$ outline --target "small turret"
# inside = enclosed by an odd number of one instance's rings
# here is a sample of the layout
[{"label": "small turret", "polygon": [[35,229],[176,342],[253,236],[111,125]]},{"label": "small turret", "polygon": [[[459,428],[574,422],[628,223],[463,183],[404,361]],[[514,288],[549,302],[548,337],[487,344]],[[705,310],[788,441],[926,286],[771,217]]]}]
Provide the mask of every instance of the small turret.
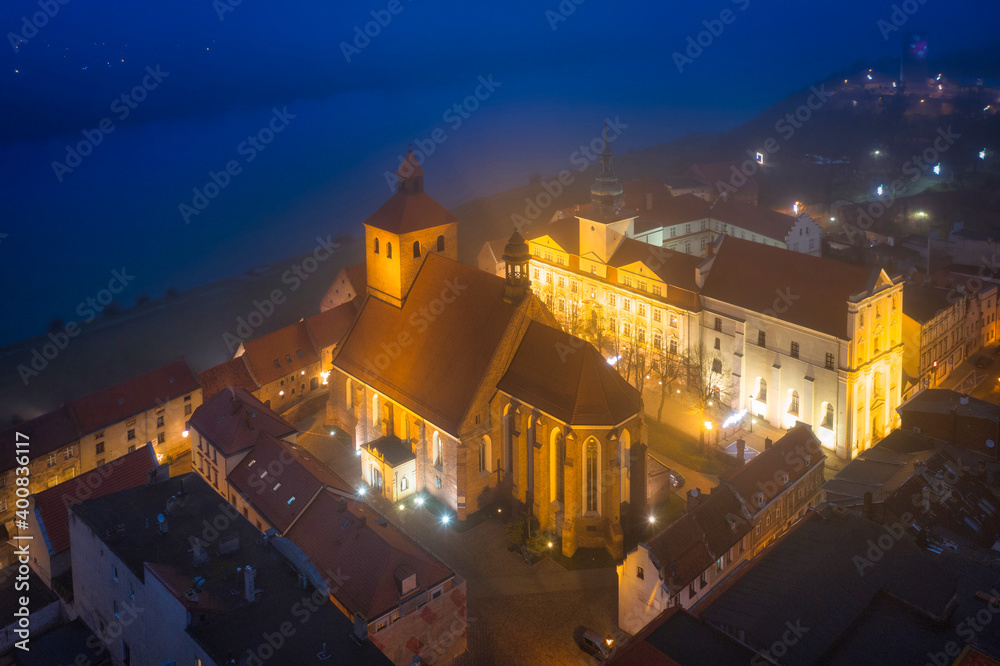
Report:
[{"label": "small turret", "polygon": [[504,301],[511,304],[519,304],[530,290],[530,280],[529,273],[530,253],[528,245],[518,231],[514,231],[509,240],[502,257],[506,265],[506,284],[504,292]]}]

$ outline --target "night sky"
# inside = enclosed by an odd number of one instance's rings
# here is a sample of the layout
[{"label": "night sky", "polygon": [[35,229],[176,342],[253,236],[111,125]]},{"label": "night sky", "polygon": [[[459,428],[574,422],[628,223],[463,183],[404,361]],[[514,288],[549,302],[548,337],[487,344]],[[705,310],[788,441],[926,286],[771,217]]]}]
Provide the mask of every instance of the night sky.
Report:
[{"label": "night sky", "polygon": [[[956,68],[999,77],[997,29],[1000,7],[995,2],[901,2],[895,18],[903,27],[882,37],[895,9],[890,2],[767,3],[755,0],[702,3],[555,2],[441,3],[419,1],[379,2],[231,2],[67,1],[36,33],[24,32],[22,18],[40,11],[38,2],[15,0],[0,7],[5,43],[0,49],[0,145],[3,151],[0,208],[0,257],[9,288],[4,291],[0,344],[44,332],[47,322],[106,284],[110,271],[125,266],[137,276],[133,293],[158,296],[168,287],[187,288],[310,248],[317,234],[357,232],[364,217],[389,195],[383,173],[394,170],[406,146],[442,130],[446,138],[426,161],[428,191],[448,206],[525,183],[530,172],[556,173],[576,147],[596,136],[606,115],[629,123],[615,150],[642,149],[696,131],[724,130],[745,121],[787,95],[861,62],[895,57],[903,31],[927,30],[933,59],[948,55]],[[231,160],[241,169],[209,205],[186,223],[178,208]],[[722,32],[679,73],[672,56],[705,29],[704,20]],[[102,141],[70,172],[54,173],[52,162],[67,160],[66,146],[83,140],[85,129]],[[480,77],[499,83],[465,119],[447,113],[480,85]],[[355,29],[373,21],[372,10],[388,23],[346,60],[342,43],[354,45]],[[276,107],[283,115],[282,131],[260,151],[242,143],[270,123]],[[150,85],[135,109],[112,103],[145,79]],[[94,135],[103,118],[113,132]],[[715,23],[726,9],[730,23]],[[149,78],[156,66],[167,76]]]}]

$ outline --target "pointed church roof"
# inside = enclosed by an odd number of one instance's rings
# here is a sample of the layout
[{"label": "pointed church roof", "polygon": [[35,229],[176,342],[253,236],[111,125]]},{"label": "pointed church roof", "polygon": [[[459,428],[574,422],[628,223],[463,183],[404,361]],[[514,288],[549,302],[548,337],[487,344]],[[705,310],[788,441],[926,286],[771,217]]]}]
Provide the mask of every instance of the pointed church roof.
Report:
[{"label": "pointed church roof", "polygon": [[411,148],[408,151],[397,172],[397,176],[405,178],[424,176],[425,172],[420,165]]},{"label": "pointed church roof", "polygon": [[411,193],[398,191],[366,220],[365,224],[391,233],[399,235],[450,224],[457,223],[457,219],[425,192]]},{"label": "pointed church roof", "polygon": [[534,321],[529,324],[510,365],[498,384],[499,389],[571,426],[616,425],[640,413],[642,409],[640,393],[617,373],[591,344],[553,327]]}]

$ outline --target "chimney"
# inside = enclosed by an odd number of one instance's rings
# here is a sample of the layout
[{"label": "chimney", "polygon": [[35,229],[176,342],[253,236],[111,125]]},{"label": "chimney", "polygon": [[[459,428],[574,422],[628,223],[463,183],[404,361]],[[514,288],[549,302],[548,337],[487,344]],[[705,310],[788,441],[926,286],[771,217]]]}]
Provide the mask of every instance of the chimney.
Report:
[{"label": "chimney", "polygon": [[872,493],[868,491],[864,493],[863,500],[863,516],[867,519],[872,519]]},{"label": "chimney", "polygon": [[968,405],[969,403],[969,398],[967,394],[963,394],[960,396],[959,403],[961,405]]},{"label": "chimney", "polygon": [[208,557],[207,550],[198,537],[194,537],[191,551],[193,555],[193,564],[197,566],[207,561]]},{"label": "chimney", "polygon": [[255,579],[256,571],[251,566],[247,565],[244,570],[244,593],[245,599],[249,602],[254,602],[256,594],[255,585]]},{"label": "chimney", "polygon": [[770,449],[773,443],[771,439],[769,438],[765,438],[764,443],[764,449],[766,450]]},{"label": "chimney", "polygon": [[700,492],[698,488],[692,488],[687,493],[687,505],[686,510],[691,511],[705,501],[706,497]]},{"label": "chimney", "polygon": [[737,455],[738,463],[742,466],[745,462],[745,440],[741,438],[736,441],[737,447]]}]

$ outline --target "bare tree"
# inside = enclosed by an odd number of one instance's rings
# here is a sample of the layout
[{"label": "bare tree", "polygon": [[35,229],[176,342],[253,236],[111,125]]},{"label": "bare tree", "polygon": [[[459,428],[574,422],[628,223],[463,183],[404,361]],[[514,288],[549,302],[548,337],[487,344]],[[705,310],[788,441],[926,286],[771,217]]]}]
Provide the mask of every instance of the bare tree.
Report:
[{"label": "bare tree", "polygon": [[686,377],[687,368],[684,357],[678,353],[673,353],[661,346],[653,349],[651,353],[650,374],[651,380],[659,381],[660,397],[657,413],[657,421],[662,423],[662,415],[667,395],[674,391],[674,386],[681,383]]},{"label": "bare tree", "polygon": [[[711,407],[730,403],[734,394],[731,370],[721,355],[717,355],[700,343],[689,349],[685,356],[685,364],[688,387],[694,396],[697,406],[703,416],[708,414]],[[704,430],[700,428],[702,447],[705,450],[704,437]]]}]

